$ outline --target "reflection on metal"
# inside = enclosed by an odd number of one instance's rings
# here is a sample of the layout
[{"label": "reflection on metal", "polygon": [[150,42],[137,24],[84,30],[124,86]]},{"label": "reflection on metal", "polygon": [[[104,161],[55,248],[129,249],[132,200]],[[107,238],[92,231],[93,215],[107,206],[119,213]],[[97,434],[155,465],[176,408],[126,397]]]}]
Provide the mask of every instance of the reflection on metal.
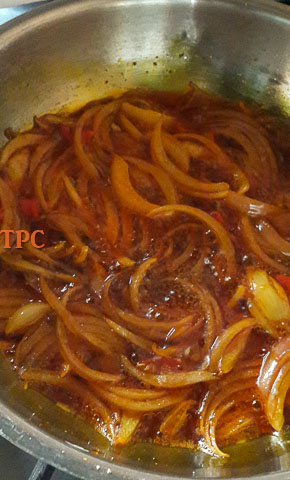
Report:
[{"label": "reflection on metal", "polygon": [[31,0],[25,2],[22,0],[13,0],[16,6],[12,7],[11,6],[10,0],[1,0],[0,7],[0,25],[1,25],[34,8],[43,4],[44,1],[53,1],[51,0],[41,0],[31,3]]}]

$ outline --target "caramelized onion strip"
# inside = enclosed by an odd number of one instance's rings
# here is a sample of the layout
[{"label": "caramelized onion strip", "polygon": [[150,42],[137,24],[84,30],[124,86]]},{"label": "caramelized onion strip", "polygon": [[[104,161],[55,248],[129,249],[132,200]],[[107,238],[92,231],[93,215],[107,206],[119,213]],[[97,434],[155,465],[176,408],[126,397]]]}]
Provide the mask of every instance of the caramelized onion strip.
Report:
[{"label": "caramelized onion strip", "polygon": [[276,431],[280,431],[282,429],[284,422],[284,409],[285,399],[290,386],[290,338],[284,338],[275,343],[269,353],[264,358],[257,382],[258,387],[262,395],[265,407],[266,414],[269,422]]},{"label": "caramelized onion strip", "polygon": [[13,315],[8,319],[5,330],[6,335],[9,335],[21,332],[38,322],[50,311],[50,307],[48,304],[41,302],[33,302],[27,304],[15,311]]},{"label": "caramelized onion strip", "polygon": [[129,175],[129,169],[127,164],[123,158],[115,154],[112,164],[111,169],[111,180],[113,188],[122,206],[133,212],[145,215],[152,210],[158,206],[149,202],[139,195],[133,187]]},{"label": "caramelized onion strip", "polygon": [[48,156],[52,153],[58,142],[56,139],[49,139],[45,141],[44,141],[37,146],[32,155],[30,161],[29,170],[29,174],[31,178],[42,161]]},{"label": "caramelized onion strip", "polygon": [[252,318],[248,318],[235,323],[229,327],[218,337],[216,339],[211,351],[209,369],[214,372],[222,374],[228,373],[233,367],[239,356],[243,350],[245,343],[252,328],[256,326],[256,321]]},{"label": "caramelized onion strip", "polygon": [[202,402],[199,412],[200,421],[199,424],[200,431],[204,438],[207,446],[211,452],[221,457],[228,457],[228,455],[221,451],[218,446],[216,440],[216,430],[219,420],[224,414],[241,401],[243,392],[250,389],[255,389],[256,385],[256,380],[259,370],[259,362],[255,361],[241,362],[237,369],[226,375],[217,383],[210,384],[209,389]]},{"label": "caramelized onion strip", "polygon": [[147,340],[133,333],[121,326],[111,320],[107,319],[106,321],[109,327],[115,332],[123,338],[146,351],[150,353],[152,353],[152,343]]},{"label": "caramelized onion strip", "polygon": [[148,214],[149,217],[156,217],[174,213],[176,212],[185,213],[190,215],[204,223],[211,229],[216,236],[219,241],[221,249],[226,258],[227,264],[227,272],[229,276],[234,276],[236,268],[235,251],[231,240],[227,232],[223,226],[216,220],[212,217],[200,209],[184,205],[168,205],[161,207],[157,208]]},{"label": "caramelized onion strip", "polygon": [[74,139],[74,149],[81,167],[82,167],[90,178],[96,180],[99,178],[98,170],[94,162],[92,155],[88,152],[86,152],[82,142],[82,133],[85,126],[95,115],[100,109],[99,105],[85,111],[78,120],[75,128]]},{"label": "caramelized onion strip", "polygon": [[187,420],[188,412],[194,405],[194,401],[189,399],[190,400],[185,400],[171,410],[166,416],[160,425],[159,430],[164,438],[168,441],[172,441],[179,430],[183,427]]},{"label": "caramelized onion strip", "polygon": [[[261,247],[266,249],[270,254],[276,254],[281,255],[284,257],[290,257],[290,242],[285,240],[284,238],[280,236],[278,232],[270,225],[270,223],[263,219],[259,220],[258,228],[259,234],[257,235],[257,239]],[[262,237],[262,241],[260,241],[260,237]]]},{"label": "caramelized onion strip", "polygon": [[39,275],[42,275],[47,278],[58,278],[62,280],[70,282],[75,281],[74,277],[70,275],[49,270],[36,264],[29,262],[25,260],[20,257],[6,253],[5,253],[0,257],[5,263],[12,267],[17,271],[25,272],[27,271],[33,272]]},{"label": "caramelized onion strip", "polygon": [[230,191],[227,196],[225,200],[227,206],[233,209],[242,214],[253,216],[264,216],[268,217],[274,215],[276,215],[282,211],[281,208],[271,204],[265,203],[255,199]]},{"label": "caramelized onion strip", "polygon": [[144,141],[146,138],[140,131],[125,115],[121,113],[119,116],[119,120],[121,128],[124,130],[133,138],[138,141]]},{"label": "caramelized onion strip", "polygon": [[128,387],[129,388],[110,385],[109,384],[106,388],[109,392],[123,398],[128,398],[134,400],[140,400],[144,401],[148,399],[153,399],[160,398],[167,395],[170,392],[166,390],[161,390],[147,389]]},{"label": "caramelized onion strip", "polygon": [[118,239],[120,226],[118,212],[115,204],[113,201],[107,194],[103,193],[102,197],[104,203],[107,221],[106,228],[106,232],[107,238],[109,242],[112,246],[116,244]]},{"label": "caramelized onion strip", "polygon": [[176,373],[164,374],[157,375],[148,373],[133,365],[126,357],[122,356],[122,363],[125,370],[132,376],[137,378],[142,383],[157,387],[172,388],[184,387],[190,385],[203,382],[212,381],[216,379],[215,375],[209,372],[205,371],[199,370],[188,372],[180,372]]},{"label": "caramelized onion strip", "polygon": [[230,186],[226,183],[206,183],[198,180],[185,173],[173,164],[169,159],[164,149],[162,139],[162,118],[156,125],[151,138],[151,154],[154,162],[159,165],[172,176],[173,179],[179,183],[187,187],[192,188],[193,191],[210,192],[218,192],[222,191],[226,194]]},{"label": "caramelized onion strip", "polygon": [[151,174],[154,178],[160,187],[163,193],[168,204],[174,204],[178,203],[178,194],[175,187],[173,182],[168,174],[162,169],[157,166],[135,157],[129,156],[124,156],[124,159],[128,162],[134,165],[142,171]]},{"label": "caramelized onion strip", "polygon": [[32,146],[33,147],[44,141],[47,137],[43,135],[31,133],[23,133],[25,134],[18,135],[8,143],[7,143],[2,152],[0,162],[0,170],[2,169],[12,155],[17,152],[17,151],[26,147]]},{"label": "caramelized onion strip", "polygon": [[237,189],[237,193],[242,194],[249,190],[250,186],[247,178],[243,171],[234,163],[233,163],[222,149],[214,142],[205,136],[196,134],[180,134],[176,136],[183,140],[193,140],[198,142],[202,144],[207,150],[211,152],[215,160],[221,168],[225,168],[227,170],[232,174],[235,186],[238,190]]},{"label": "caramelized onion strip", "polygon": [[114,318],[117,324],[120,319],[131,328],[143,333],[144,337],[149,338],[152,340],[157,341],[164,339],[169,331],[183,325],[187,327],[189,326],[192,319],[191,315],[182,318],[177,321],[158,321],[150,320],[146,318],[138,316],[128,311],[129,312],[123,310],[114,304],[110,298],[109,292],[113,277],[106,282],[103,293],[103,307],[108,317]]},{"label": "caramelized onion strip", "polygon": [[66,332],[65,327],[60,320],[57,323],[57,334],[60,346],[61,352],[66,362],[70,364],[73,370],[81,377],[88,381],[95,382],[111,382],[115,383],[121,380],[122,376],[120,375],[107,373],[92,369],[86,366],[78,357],[73,351],[69,344],[69,340]]},{"label": "caramelized onion strip", "polygon": [[255,254],[260,260],[274,269],[284,273],[288,273],[289,269],[285,266],[277,261],[268,256],[262,249],[257,241],[256,237],[256,233],[248,217],[244,216],[241,219],[241,229],[244,240],[251,252]]},{"label": "caramelized onion strip", "polygon": [[169,393],[164,396],[158,397],[160,398],[142,400],[126,398],[121,397],[114,393],[110,392],[105,388],[101,388],[92,384],[92,387],[101,398],[105,401],[115,405],[120,408],[126,409],[134,411],[144,412],[157,411],[179,403],[188,395],[188,391],[183,390],[178,392]]},{"label": "caramelized onion strip", "polygon": [[135,271],[131,277],[129,289],[130,294],[131,304],[135,313],[138,313],[140,309],[140,297],[139,290],[144,278],[149,270],[155,263],[157,259],[155,258],[149,258],[140,264]]},{"label": "caramelized onion strip", "polygon": [[127,102],[123,102],[121,108],[121,110],[133,121],[137,121],[141,125],[146,128],[153,128],[159,122],[162,117],[162,121],[165,126],[171,126],[174,120],[171,116],[163,115],[159,112],[148,109],[138,107]]}]

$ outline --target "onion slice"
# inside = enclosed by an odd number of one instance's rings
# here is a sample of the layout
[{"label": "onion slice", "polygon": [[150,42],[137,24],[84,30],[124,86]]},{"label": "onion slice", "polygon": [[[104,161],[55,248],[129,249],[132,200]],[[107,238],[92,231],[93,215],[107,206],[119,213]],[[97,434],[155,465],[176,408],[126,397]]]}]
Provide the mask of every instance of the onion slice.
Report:
[{"label": "onion slice", "polygon": [[33,302],[25,305],[21,307],[8,319],[5,330],[5,334],[9,335],[21,332],[27,328],[33,325],[42,319],[44,315],[48,314],[51,309],[51,307],[46,303]]},{"label": "onion slice", "polygon": [[264,358],[257,382],[258,387],[262,395],[264,401],[265,411],[269,422],[276,431],[280,431],[282,429],[284,422],[284,415],[283,413],[286,395],[290,387],[290,337],[279,340],[271,349],[271,350]]},{"label": "onion slice", "polygon": [[122,361],[124,368],[128,373],[137,378],[140,382],[157,387],[170,388],[174,388],[183,387],[194,384],[198,383],[212,381],[216,379],[215,375],[207,371],[199,370],[187,372],[186,371],[182,372],[166,374],[162,374],[158,375],[148,373],[135,366],[124,356],[122,356]]},{"label": "onion slice", "polygon": [[290,314],[290,307],[288,298],[284,289],[278,282],[263,270],[249,267],[247,273],[247,279],[250,299],[249,297],[248,307],[251,313],[256,319],[258,324],[273,336],[277,336],[279,329],[285,328],[289,330]]},{"label": "onion slice", "polygon": [[184,389],[180,391],[174,392],[174,391],[162,396],[153,399],[139,400],[137,399],[123,398],[114,393],[110,392],[104,387],[93,385],[91,386],[97,394],[105,401],[115,405],[120,408],[141,412],[149,412],[161,410],[168,407],[179,403],[187,397],[189,392]]},{"label": "onion slice", "polygon": [[200,181],[183,172],[183,171],[174,165],[169,159],[164,149],[162,139],[162,117],[156,125],[151,138],[151,154],[154,162],[159,165],[172,176],[175,181],[190,188],[194,191],[209,192],[216,192],[225,191],[225,192],[229,189],[229,185],[226,183],[208,183]]},{"label": "onion slice", "polygon": [[185,205],[165,205],[167,206],[160,207],[153,210],[148,213],[149,218],[156,217],[174,213],[178,212],[187,214],[199,220],[207,225],[213,232],[216,236],[220,243],[221,249],[226,258],[227,264],[227,273],[230,277],[234,275],[236,270],[235,253],[234,247],[230,238],[227,232],[223,226],[216,220],[211,216],[203,211],[203,210]]},{"label": "onion slice", "polygon": [[115,154],[112,164],[111,169],[111,180],[113,188],[122,206],[133,212],[145,215],[158,206],[149,202],[140,196],[133,187],[129,175],[129,169],[127,164],[123,158]]},{"label": "onion slice", "polygon": [[18,135],[7,144],[2,152],[0,160],[0,171],[4,166],[10,157],[19,150],[29,146],[33,146],[37,145],[43,141],[47,138],[47,136],[34,133],[23,133],[25,134]]},{"label": "onion slice", "polygon": [[239,356],[242,352],[245,346],[246,341],[251,330],[256,324],[256,320],[252,318],[248,318],[235,323],[229,327],[218,337],[216,339],[211,352],[210,356],[209,369],[214,372],[222,374],[228,373],[233,367]]}]

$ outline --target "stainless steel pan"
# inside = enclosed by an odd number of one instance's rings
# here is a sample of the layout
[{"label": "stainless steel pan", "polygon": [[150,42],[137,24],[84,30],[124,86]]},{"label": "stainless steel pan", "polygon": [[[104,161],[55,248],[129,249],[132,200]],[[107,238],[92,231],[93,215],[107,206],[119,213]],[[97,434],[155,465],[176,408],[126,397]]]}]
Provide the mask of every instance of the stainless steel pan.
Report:
[{"label": "stainless steel pan", "polygon": [[[290,8],[269,1],[207,0],[77,0],[53,2],[8,24],[0,29],[0,131],[9,126],[17,129],[29,126],[33,115],[60,108],[64,104],[75,106],[116,89],[140,86],[175,89],[182,88],[190,79],[202,87],[220,94],[256,101],[283,114],[290,113]],[[231,460],[226,463],[201,454],[183,450],[139,445],[115,452],[85,423],[58,409],[38,395],[22,389],[9,370],[0,362],[0,433],[21,448],[45,461],[85,479],[107,478],[112,479],[153,480],[161,475],[164,480],[172,478],[249,477],[260,475],[264,478],[285,480],[290,478],[290,455],[288,451],[290,436],[285,432],[278,436],[268,437],[232,448]]]}]

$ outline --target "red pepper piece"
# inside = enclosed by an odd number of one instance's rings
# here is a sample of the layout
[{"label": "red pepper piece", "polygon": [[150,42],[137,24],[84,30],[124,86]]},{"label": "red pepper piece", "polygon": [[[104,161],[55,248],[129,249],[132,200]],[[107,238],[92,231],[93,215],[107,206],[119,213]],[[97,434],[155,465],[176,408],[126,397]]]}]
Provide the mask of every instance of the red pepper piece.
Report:
[{"label": "red pepper piece", "polygon": [[214,211],[209,214],[222,225],[225,227],[225,223],[223,218],[220,212],[216,211]]},{"label": "red pepper piece", "polygon": [[39,206],[38,199],[36,198],[28,198],[23,197],[19,198],[19,207],[23,215],[35,219],[39,217]]},{"label": "red pepper piece", "polygon": [[186,128],[181,125],[181,124],[176,121],[173,124],[173,129],[175,133],[185,133],[187,131]]},{"label": "red pepper piece", "polygon": [[72,139],[71,131],[69,126],[64,124],[60,124],[59,127],[60,133],[62,137],[65,141],[70,142]]},{"label": "red pepper piece", "polygon": [[171,372],[179,370],[179,369],[181,365],[181,360],[176,358],[168,358],[156,356],[153,357],[140,362],[139,365],[141,366],[145,366],[149,367],[152,372],[155,373],[162,373]]},{"label": "red pepper piece", "polygon": [[94,131],[92,130],[83,130],[82,133],[82,143],[86,145],[90,142],[94,135]]},{"label": "red pepper piece", "polygon": [[290,294],[290,276],[285,275],[281,274],[279,274],[275,275],[275,277],[276,279],[284,289],[286,292],[286,293]]},{"label": "red pepper piece", "polygon": [[207,138],[213,142],[215,142],[215,136],[213,131],[209,131],[211,132],[208,132],[206,136],[207,136]]}]

